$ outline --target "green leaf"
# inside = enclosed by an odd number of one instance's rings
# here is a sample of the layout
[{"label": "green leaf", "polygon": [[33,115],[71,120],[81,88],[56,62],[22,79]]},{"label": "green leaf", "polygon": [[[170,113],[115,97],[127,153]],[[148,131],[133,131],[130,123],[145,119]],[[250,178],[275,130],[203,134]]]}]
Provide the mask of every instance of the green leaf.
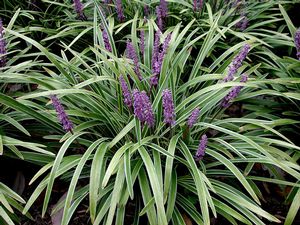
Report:
[{"label": "green leaf", "polygon": [[161,186],[159,182],[159,179],[156,174],[155,168],[151,159],[144,147],[140,147],[138,150],[142,158],[145,165],[152,189],[155,200],[157,211],[158,220],[158,224],[164,225],[168,225],[165,212],[163,200],[163,190],[161,190]]},{"label": "green leaf", "polygon": [[294,197],[292,204],[290,206],[287,216],[285,220],[284,225],[292,225],[294,222],[296,216],[299,210],[300,206],[300,200],[299,202],[300,196],[300,188],[298,188],[298,190],[295,196]]},{"label": "green leaf", "polygon": [[153,196],[150,200],[141,211],[140,210],[139,216],[143,216],[144,214],[148,212],[148,210],[154,206],[155,202],[155,198]]},{"label": "green leaf", "polygon": [[280,11],[284,18],[286,22],[290,32],[290,33],[293,38],[296,31],[296,29],[287,13],[281,4],[279,4],[279,7]]},{"label": "green leaf", "polygon": [[179,134],[177,135],[172,137],[172,138],[170,141],[168,149],[168,153],[172,155],[173,157],[167,157],[165,167],[164,185],[164,199],[166,199],[169,192],[169,190],[171,182],[172,177],[173,165],[175,151],[178,140],[181,134]]},{"label": "green leaf", "polygon": [[30,107],[26,106],[11,98],[5,95],[0,93],[0,102],[5,105],[23,113],[28,115],[33,118],[48,126],[48,127],[57,131],[61,131],[61,126],[51,120],[47,117],[43,115],[35,110],[31,109]]},{"label": "green leaf", "polygon": [[210,224],[210,219],[208,206],[207,202],[210,197],[204,182],[199,172],[194,159],[186,145],[181,141],[180,140],[181,150],[184,155],[191,170],[197,191],[200,206],[203,218],[204,225],[205,224]]},{"label": "green leaf", "polygon": [[69,187],[65,201],[62,220],[61,224],[63,225],[67,225],[67,221],[69,221],[72,216],[73,215],[68,212],[70,212],[69,209],[71,205],[71,201],[72,201],[76,186],[77,183],[82,170],[86,163],[89,157],[97,146],[106,139],[102,138],[92,143],[83,155],[80,160],[72,176],[72,179],[70,184]]},{"label": "green leaf", "polygon": [[260,202],[254,191],[249,184],[246,179],[236,166],[223,156],[217,152],[209,149],[207,147],[207,153],[212,156],[223,164],[233,173],[236,178],[243,186],[257,203],[260,204]]},{"label": "green leaf", "polygon": [[93,223],[95,220],[96,216],[96,212],[98,196],[101,181],[100,180],[101,171],[103,167],[103,165],[104,157],[106,153],[108,148],[108,144],[106,143],[101,143],[98,148],[94,156],[92,163],[90,175],[89,195],[89,196],[90,216]]},{"label": "green leaf", "polygon": [[123,162],[121,162],[119,168],[118,166],[118,170],[116,178],[114,185],[114,188],[112,194],[109,211],[107,216],[106,225],[111,225],[113,222],[115,211],[121,197],[121,191],[123,188],[124,181],[125,177],[124,170]]},{"label": "green leaf", "polygon": [[118,151],[116,151],[113,157],[110,162],[110,163],[107,169],[106,168],[106,172],[102,182],[102,188],[104,188],[107,184],[110,178],[114,173],[114,172],[119,164],[122,160],[123,155],[126,151],[128,149],[132,146],[132,143],[126,143],[125,145],[121,147]]},{"label": "green leaf", "polygon": [[130,153],[130,149],[127,149],[125,153],[124,159],[124,163],[125,175],[127,187],[128,192],[132,200],[134,198],[133,185],[132,177],[131,174],[131,170]]},{"label": "green leaf", "polygon": [[77,133],[79,134],[74,134],[69,138],[66,141],[62,146],[59,151],[54,161],[53,166],[51,170],[45,196],[43,206],[42,212],[42,216],[44,216],[46,212],[50,198],[54,182],[56,175],[58,172],[59,166],[66,151],[69,147],[72,142],[77,138],[86,133]]},{"label": "green leaf", "polygon": [[131,131],[132,127],[133,129],[135,125],[135,120],[133,120],[127,124],[122,130],[110,143],[109,148],[111,148],[116,144],[130,131]]},{"label": "green leaf", "polygon": [[15,225],[13,221],[11,220],[9,216],[1,206],[0,207],[0,215],[5,221],[8,225]]},{"label": "green leaf", "polygon": [[12,125],[18,129],[25,134],[29,136],[30,136],[30,133],[18,122],[14,119],[6,115],[2,114],[0,114],[0,120],[5,120]]}]

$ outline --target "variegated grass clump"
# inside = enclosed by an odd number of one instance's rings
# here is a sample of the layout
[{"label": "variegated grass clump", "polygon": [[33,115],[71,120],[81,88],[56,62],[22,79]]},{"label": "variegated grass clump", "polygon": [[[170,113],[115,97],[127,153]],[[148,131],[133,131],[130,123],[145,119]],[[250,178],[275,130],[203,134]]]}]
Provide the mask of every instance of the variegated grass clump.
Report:
[{"label": "variegated grass clump", "polygon": [[[4,154],[17,156],[42,167],[29,183],[38,185],[24,206],[23,213],[27,213],[44,190],[42,216],[48,212],[53,199],[53,185],[59,178],[68,188],[66,198],[52,210],[53,215],[62,208],[62,225],[70,224],[78,206],[87,206],[88,220],[91,224],[122,224],[131,219],[133,224],[140,224],[144,221],[151,225],[182,224],[185,217],[197,224],[210,224],[213,218],[222,218],[233,224],[267,224],[271,221],[279,223],[279,218],[269,213],[260,205],[264,199],[259,187],[262,182],[291,186],[298,197],[299,193],[297,181],[300,177],[297,155],[300,148],[285,135],[292,126],[297,126],[297,120],[286,117],[292,113],[279,108],[281,101],[297,106],[299,98],[293,85],[298,82],[296,66],[283,66],[299,62],[293,54],[282,62],[273,49],[282,45],[297,48],[296,28],[287,23],[292,35],[266,31],[266,26],[274,30],[274,23],[282,23],[281,19],[266,19],[263,23],[256,18],[267,18],[275,11],[286,17],[285,10],[272,3],[250,3],[245,9],[251,22],[244,32],[237,30],[236,8],[239,4],[222,5],[224,1],[215,1],[214,5],[206,1],[192,1],[188,3],[163,1],[147,4],[141,2],[111,1],[74,1],[75,11],[79,17],[83,9],[80,4],[85,4],[84,12],[88,17],[74,21],[74,10],[71,3],[60,4],[61,10],[49,12],[49,18],[57,18],[56,27],[45,30],[43,26],[25,29],[13,24],[23,22],[13,19],[5,32],[6,41],[13,50],[20,43],[29,46],[21,51],[14,51],[6,56],[7,66],[0,76],[3,93],[0,97],[4,134],[2,140]],[[25,91],[7,92],[8,83],[24,83]],[[292,208],[286,218],[286,224],[292,224],[296,209]],[[43,41],[34,40],[35,31],[45,32]],[[36,143],[27,142],[24,135],[34,135]],[[129,204],[134,214],[132,219],[127,216]],[[269,176],[263,176],[255,165],[259,165]],[[18,18],[21,11],[17,11],[13,18]],[[22,126],[27,122],[34,124],[28,127]],[[31,151],[26,151],[18,146],[23,146]],[[287,179],[279,174],[288,174]],[[17,140],[15,134],[21,135]]]}]

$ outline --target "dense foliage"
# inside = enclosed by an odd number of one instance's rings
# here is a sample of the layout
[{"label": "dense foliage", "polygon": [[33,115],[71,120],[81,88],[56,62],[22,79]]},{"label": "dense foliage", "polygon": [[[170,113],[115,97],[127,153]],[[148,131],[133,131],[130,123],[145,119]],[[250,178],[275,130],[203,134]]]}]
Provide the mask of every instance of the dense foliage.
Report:
[{"label": "dense foliage", "polygon": [[[298,135],[300,64],[300,34],[286,11],[296,6],[297,1],[181,0],[156,1],[118,0],[114,1],[86,0],[33,0],[29,1],[3,0],[0,4],[0,124],[0,149],[1,157],[24,161],[39,168],[28,184],[34,187],[29,196],[20,196],[0,181],[0,224],[12,224],[35,219],[30,215],[31,209],[42,202],[41,214],[62,215],[61,225],[72,224],[79,207],[86,211],[86,224],[148,224],[153,225],[184,224],[191,220],[195,224],[212,224],[216,217],[218,224],[268,224],[281,221],[287,225],[292,224],[300,206],[300,186],[299,147],[296,143]],[[262,188],[268,183],[288,192],[284,197],[290,207],[286,216],[278,218],[264,207],[266,201]],[[56,183],[68,188],[58,204],[53,190]]]}]

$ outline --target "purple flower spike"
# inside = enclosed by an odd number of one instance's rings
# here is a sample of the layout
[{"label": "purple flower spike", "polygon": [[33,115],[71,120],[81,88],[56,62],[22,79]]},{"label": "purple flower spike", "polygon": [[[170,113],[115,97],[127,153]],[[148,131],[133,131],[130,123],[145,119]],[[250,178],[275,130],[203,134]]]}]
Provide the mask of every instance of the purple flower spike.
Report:
[{"label": "purple flower spike", "polygon": [[136,89],[133,90],[134,107],[134,113],[136,117],[140,120],[140,122],[144,123],[145,122],[144,109],[144,101],[143,103],[144,99],[141,97],[141,93]]},{"label": "purple flower spike", "polygon": [[150,78],[150,82],[151,86],[155,87],[156,86],[158,85],[158,76],[156,75],[152,75]]},{"label": "purple flower spike", "polygon": [[150,100],[145,91],[143,91],[141,92],[136,89],[133,90],[134,105],[133,103],[134,108],[134,112],[135,116],[139,119],[142,124],[146,123],[149,127],[153,127],[155,123],[155,120],[153,111],[152,106]]},{"label": "purple flower spike", "polygon": [[167,2],[164,0],[160,0],[160,5],[156,7],[156,11],[157,21],[158,26],[161,31],[163,30],[164,23],[164,19],[166,18],[168,13]]},{"label": "purple flower spike", "polygon": [[203,0],[199,0],[199,10],[201,10],[203,6]]},{"label": "purple flower spike", "polygon": [[[237,86],[233,87],[230,91],[224,98],[221,103],[222,107],[227,108],[230,104],[230,103],[233,99],[237,97],[241,90],[242,90],[243,86]],[[240,82],[243,83],[244,83],[248,80],[248,76],[245,74],[243,74]]]},{"label": "purple flower spike", "polygon": [[197,11],[198,0],[193,0],[193,7],[194,11]]},{"label": "purple flower spike", "polygon": [[242,31],[243,31],[247,28],[248,22],[249,22],[245,12],[242,12],[241,14],[242,20],[239,21],[235,26]]},{"label": "purple flower spike", "polygon": [[164,123],[171,125],[169,126],[175,125],[175,112],[174,105],[172,97],[172,94],[170,90],[168,89],[164,89],[162,93],[162,101],[164,112]]},{"label": "purple flower spike", "polygon": [[122,22],[125,20],[124,12],[123,14],[122,0],[116,0],[116,7],[118,19],[121,23]]},{"label": "purple flower spike", "polygon": [[155,41],[153,53],[152,58],[152,72],[153,74],[151,78],[150,79],[150,83],[152,86],[156,86],[158,83],[158,75],[160,74],[162,66],[163,61],[170,43],[171,37],[171,33],[166,37],[162,47],[162,49],[159,53],[159,37],[158,31],[155,36]]},{"label": "purple flower spike", "polygon": [[148,5],[144,5],[144,13],[145,17],[148,17],[150,13],[150,9]]},{"label": "purple flower spike", "polygon": [[160,63],[160,70],[161,68],[161,67],[164,57],[165,56],[168,49],[171,38],[171,34],[172,33],[168,34],[164,41],[162,49],[163,50],[159,53],[158,60]]},{"label": "purple flower spike", "polygon": [[119,78],[120,83],[123,95],[124,101],[125,104],[130,108],[132,105],[132,96],[130,92],[126,82],[123,76],[121,75]]},{"label": "purple flower spike", "polygon": [[142,55],[144,55],[145,45],[145,32],[146,31],[142,30],[140,32],[140,50]]},{"label": "purple flower spike", "polygon": [[131,43],[128,39],[127,44],[127,48],[126,46],[127,52],[127,57],[129,58],[133,61],[134,65],[134,70],[140,81],[141,79],[142,81],[142,76],[140,71],[138,57],[136,52],[133,46],[132,41]]},{"label": "purple flower spike", "polygon": [[157,75],[160,74],[161,69],[164,58],[166,54],[167,50],[168,49],[171,37],[171,34],[169,34],[165,39],[164,43],[163,44],[162,49],[158,54],[156,60],[155,64],[154,62],[153,74]]},{"label": "purple flower spike", "polygon": [[154,65],[156,61],[159,54],[160,37],[160,31],[156,31],[155,36],[154,44],[153,48],[152,57],[152,68],[154,68]]},{"label": "purple flower spike", "polygon": [[241,23],[240,29],[243,31],[247,28],[249,21],[247,17],[245,15],[242,21],[242,25]]},{"label": "purple flower spike", "polygon": [[246,57],[250,49],[250,45],[249,44],[245,44],[239,53],[233,60],[230,66],[229,65],[229,70],[227,75],[223,80],[224,82],[228,82],[233,80],[234,76],[234,75],[242,65],[242,63]]},{"label": "purple flower spike", "polygon": [[294,39],[297,51],[297,57],[300,61],[300,28],[296,31],[295,36],[295,38]]},{"label": "purple flower spike", "polygon": [[71,131],[72,131],[73,127],[73,125],[71,121],[69,120],[68,116],[65,111],[61,103],[57,97],[56,95],[51,95],[50,97],[52,101],[52,103],[56,111],[58,119],[63,126],[63,128],[66,132]]},{"label": "purple flower spike", "polygon": [[204,135],[206,134],[202,135],[199,145],[198,149],[194,157],[196,157],[194,158],[198,161],[202,160],[205,154],[205,152],[207,144],[208,139],[206,135]]},{"label": "purple flower spike", "polygon": [[194,3],[193,7],[194,5],[194,11],[201,10],[203,6],[203,0],[195,0],[193,1]]},{"label": "purple flower spike", "polygon": [[86,20],[87,19],[83,11],[83,5],[80,0],[73,0],[74,2],[74,7],[79,19],[84,20]]},{"label": "purple flower spike", "polygon": [[192,128],[197,121],[200,114],[200,110],[198,107],[194,109],[189,118],[187,122],[187,125],[190,127],[188,128]]},{"label": "purple flower spike", "polygon": [[110,52],[112,52],[112,48],[110,44],[108,34],[106,30],[105,31],[105,27],[102,31],[102,36],[105,47],[106,50]]},{"label": "purple flower spike", "polygon": [[157,60],[159,56],[160,38],[160,33],[158,30],[155,34],[155,38],[153,50],[152,55],[152,62],[151,60],[152,68],[152,72],[153,74],[151,78],[150,77],[150,82],[151,86],[156,86],[158,83],[158,73],[160,72],[156,72],[159,70],[159,62]]},{"label": "purple flower spike", "polygon": [[161,30],[162,32],[163,28],[163,19],[160,7],[158,5],[156,8],[157,23],[159,30]]},{"label": "purple flower spike", "polygon": [[0,19],[0,37],[3,38],[4,32],[3,23],[1,17]]},{"label": "purple flower spike", "polygon": [[160,5],[159,6],[162,18],[163,18],[167,17],[168,11],[167,2],[164,0],[160,0]]},{"label": "purple flower spike", "polygon": [[6,64],[6,58],[5,54],[7,53],[6,48],[6,43],[4,39],[4,32],[2,20],[0,18],[0,67],[4,67]]}]

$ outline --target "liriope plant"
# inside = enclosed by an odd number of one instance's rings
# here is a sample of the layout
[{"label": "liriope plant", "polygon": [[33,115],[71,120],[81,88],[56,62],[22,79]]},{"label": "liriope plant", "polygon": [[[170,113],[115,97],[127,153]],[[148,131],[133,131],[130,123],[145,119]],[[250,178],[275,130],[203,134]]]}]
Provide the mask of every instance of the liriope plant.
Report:
[{"label": "liriope plant", "polygon": [[[71,224],[73,214],[84,199],[88,199],[91,224],[124,224],[128,204],[134,205],[134,224],[148,223],[153,224],[184,224],[183,214],[198,224],[209,224],[212,217],[224,218],[231,223],[264,224],[268,221],[279,222],[277,218],[262,209],[261,204],[263,197],[259,188],[259,181],[299,187],[297,183],[283,180],[277,172],[278,167],[296,180],[300,177],[298,164],[291,154],[300,149],[294,143],[277,130],[287,124],[295,124],[295,120],[286,120],[266,110],[257,110],[258,106],[253,100],[253,93],[260,91],[268,92],[268,83],[272,82],[261,74],[262,69],[256,53],[261,50],[262,42],[251,36],[245,36],[243,40],[230,45],[223,38],[238,21],[234,21],[225,26],[219,23],[222,13],[212,14],[207,22],[207,30],[200,35],[196,35],[200,28],[194,26],[197,20],[193,18],[188,24],[178,23],[161,31],[153,19],[140,20],[137,12],[129,24],[131,33],[115,40],[115,34],[121,29],[105,16],[99,5],[95,4],[92,24],[86,26],[93,31],[93,43],[81,52],[82,46],[76,47],[77,39],[72,44],[60,42],[63,51],[54,53],[22,32],[15,31],[10,27],[5,29],[7,36],[24,40],[38,51],[39,56],[46,56],[47,60],[38,71],[22,71],[20,75],[4,68],[0,77],[3,82],[14,78],[14,82],[39,84],[37,89],[13,98],[0,94],[0,101],[22,120],[34,120],[43,132],[44,144],[56,155],[54,160],[43,160],[44,165],[29,183],[37,182],[38,177],[42,179],[26,204],[23,213],[27,212],[41,193],[46,190],[42,214],[48,210],[54,182],[59,179],[70,183],[66,198],[53,209],[53,213],[63,208],[62,224]],[[254,164],[262,164],[274,178],[256,175]],[[239,117],[232,117],[230,112],[236,106],[239,111]],[[140,22],[144,32],[144,38],[138,38]],[[79,180],[86,181],[85,186],[77,184]],[[117,48],[117,42],[123,43],[123,48]]]},{"label": "liriope plant", "polygon": [[[25,203],[24,199],[7,186],[1,182],[0,183],[0,220],[1,224],[4,224],[13,225],[20,222],[20,218],[19,216],[21,213],[23,209],[23,204],[26,204]],[[33,219],[29,213],[26,213],[26,217],[29,219],[33,220]],[[19,215],[15,214],[15,210],[19,212]]]},{"label": "liriope plant", "polygon": [[[38,62],[33,62],[36,58],[36,56],[32,56],[29,51],[31,47],[27,47],[21,50],[17,48],[19,41],[16,41],[15,37],[10,35],[4,31],[4,26],[2,20],[0,19],[0,55],[1,87],[0,85],[1,92],[0,94],[2,98],[0,112],[0,120],[1,126],[0,130],[1,134],[0,153],[2,155],[4,151],[8,150],[7,154],[14,153],[12,154],[24,160],[24,156],[19,148],[22,148],[47,155],[53,158],[54,154],[45,150],[46,145],[28,140],[31,135],[29,131],[21,123],[29,119],[26,116],[10,109],[6,106],[11,103],[11,99],[8,96],[13,93],[17,96],[23,92],[29,92],[33,89],[32,82],[30,82],[26,79],[24,80],[20,79],[20,74],[24,74],[28,71],[33,74],[35,73],[34,67],[38,66]],[[16,103],[12,108],[17,109],[20,111],[30,111],[34,114],[34,110],[33,110],[21,103]],[[8,29],[12,28],[16,20],[20,13],[20,10],[17,11],[6,27]],[[16,81],[14,78],[15,74],[18,77]]]}]

